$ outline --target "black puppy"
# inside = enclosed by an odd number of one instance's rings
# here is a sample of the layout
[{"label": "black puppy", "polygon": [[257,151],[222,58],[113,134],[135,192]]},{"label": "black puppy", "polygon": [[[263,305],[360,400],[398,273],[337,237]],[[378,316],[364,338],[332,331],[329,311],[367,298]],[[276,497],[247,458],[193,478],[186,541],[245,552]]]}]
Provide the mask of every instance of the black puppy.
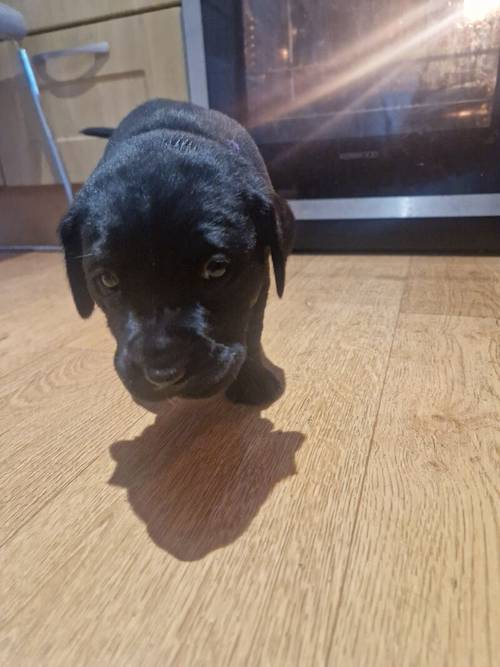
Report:
[{"label": "black puppy", "polygon": [[117,343],[114,366],[131,395],[142,401],[160,400],[173,396],[206,397],[224,389],[233,401],[255,404],[271,402],[280,392],[280,382],[263,364],[261,334],[269,284],[269,257],[271,253],[278,295],[282,296],[285,280],[285,264],[293,242],[294,218],[287,204],[273,190],[265,165],[251,137],[239,124],[220,113],[185,103],[154,99],[133,110],[114,131],[100,131],[100,135],[111,135],[103,157],[59,226],[70,284],[79,314],[85,318],[91,315],[95,301],[103,310]]}]

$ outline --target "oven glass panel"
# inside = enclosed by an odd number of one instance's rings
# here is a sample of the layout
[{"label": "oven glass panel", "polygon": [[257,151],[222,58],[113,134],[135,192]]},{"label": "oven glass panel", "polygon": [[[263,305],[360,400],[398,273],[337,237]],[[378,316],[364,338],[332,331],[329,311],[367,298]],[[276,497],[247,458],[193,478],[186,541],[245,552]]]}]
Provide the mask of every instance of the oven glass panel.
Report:
[{"label": "oven glass panel", "polygon": [[[243,0],[233,4],[207,0],[203,5],[209,88],[212,105],[237,117],[248,128],[261,148],[274,180],[286,195],[298,197],[320,197],[489,192],[498,191],[498,78],[500,35],[500,0],[272,0]],[[233,34],[230,45],[212,37],[217,24],[226,35]]]}]

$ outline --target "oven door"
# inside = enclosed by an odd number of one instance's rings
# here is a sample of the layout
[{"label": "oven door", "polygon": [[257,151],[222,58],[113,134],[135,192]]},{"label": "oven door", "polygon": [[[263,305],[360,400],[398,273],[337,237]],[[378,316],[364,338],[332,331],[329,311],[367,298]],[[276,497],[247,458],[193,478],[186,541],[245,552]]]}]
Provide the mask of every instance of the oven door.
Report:
[{"label": "oven door", "polygon": [[234,116],[250,131],[265,159],[275,188],[289,198],[299,220],[348,220],[500,216],[500,91],[498,80],[500,45],[500,0],[351,0],[345,3],[326,0],[260,0],[185,0],[183,6],[188,68],[192,100]]}]

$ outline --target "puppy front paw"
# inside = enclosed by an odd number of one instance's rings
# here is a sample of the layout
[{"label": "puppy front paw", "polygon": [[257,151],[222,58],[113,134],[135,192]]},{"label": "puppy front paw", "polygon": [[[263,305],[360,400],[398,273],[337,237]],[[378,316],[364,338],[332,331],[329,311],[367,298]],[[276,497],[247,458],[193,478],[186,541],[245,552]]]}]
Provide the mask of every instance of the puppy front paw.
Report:
[{"label": "puppy front paw", "polygon": [[[268,405],[277,400],[282,394],[284,390],[284,382],[283,378],[279,378],[273,371],[265,367],[260,360],[255,360],[247,359],[235,381],[229,387],[226,392],[227,398],[233,402],[251,405]],[[279,374],[283,374],[277,369]]]}]

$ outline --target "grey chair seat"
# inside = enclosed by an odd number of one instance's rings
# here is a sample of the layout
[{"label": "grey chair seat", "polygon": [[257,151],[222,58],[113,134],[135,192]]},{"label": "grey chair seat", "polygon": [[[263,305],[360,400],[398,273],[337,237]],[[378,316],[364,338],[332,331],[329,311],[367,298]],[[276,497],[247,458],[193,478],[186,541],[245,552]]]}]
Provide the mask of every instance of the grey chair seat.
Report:
[{"label": "grey chair seat", "polygon": [[21,40],[27,35],[27,27],[23,15],[18,11],[13,9],[4,3],[0,3],[0,40]]}]

